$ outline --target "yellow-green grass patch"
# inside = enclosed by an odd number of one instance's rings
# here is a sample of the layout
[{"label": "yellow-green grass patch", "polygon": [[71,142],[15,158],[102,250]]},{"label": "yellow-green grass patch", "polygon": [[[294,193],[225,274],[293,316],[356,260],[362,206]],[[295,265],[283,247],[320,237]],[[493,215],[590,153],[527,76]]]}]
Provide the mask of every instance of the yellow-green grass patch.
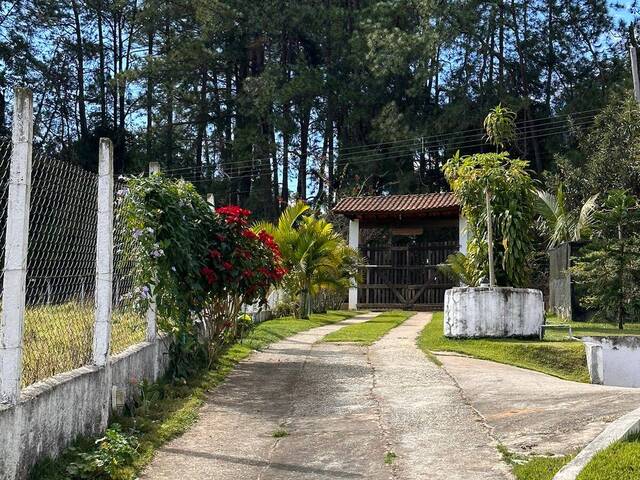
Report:
[{"label": "yellow-green grass patch", "polygon": [[365,322],[346,326],[324,337],[323,341],[328,342],[351,342],[369,345],[373,343],[385,335],[388,331],[402,323],[408,318],[415,314],[415,312],[397,311],[389,311],[381,314]]}]

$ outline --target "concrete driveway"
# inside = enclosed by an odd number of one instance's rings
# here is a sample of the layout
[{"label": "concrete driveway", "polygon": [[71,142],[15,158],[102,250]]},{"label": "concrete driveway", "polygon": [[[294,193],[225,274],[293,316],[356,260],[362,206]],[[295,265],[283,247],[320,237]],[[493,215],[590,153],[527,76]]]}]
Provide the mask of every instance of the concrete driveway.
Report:
[{"label": "concrete driveway", "polygon": [[[467,404],[455,382],[443,370],[427,360],[416,346],[416,337],[431,317],[423,313],[414,316],[371,347],[348,344],[317,343],[323,336],[347,324],[370,319],[374,314],[359,316],[336,325],[320,327],[279,342],[263,352],[257,352],[237,367],[222,385],[209,394],[198,421],[191,430],[162,447],[141,479],[288,480],[383,479],[412,480],[501,480],[511,478],[496,449],[496,443],[480,416]],[[274,438],[276,430],[286,437]]]},{"label": "concrete driveway", "polygon": [[599,386],[567,381],[540,373],[515,367],[453,354],[439,354],[438,358],[446,370],[458,384],[471,405],[482,415],[488,425],[492,427],[494,435],[511,450],[520,453],[557,454],[567,454],[582,448],[603,430],[607,423],[640,406],[640,389]]}]

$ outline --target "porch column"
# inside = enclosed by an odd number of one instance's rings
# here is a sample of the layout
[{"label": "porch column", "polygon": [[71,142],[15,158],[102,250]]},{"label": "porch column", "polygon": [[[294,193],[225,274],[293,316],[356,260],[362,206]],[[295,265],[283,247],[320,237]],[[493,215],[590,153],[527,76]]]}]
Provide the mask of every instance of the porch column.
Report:
[{"label": "porch column", "polygon": [[[349,226],[349,246],[357,251],[359,247],[359,219],[350,219]],[[357,301],[358,293],[357,284],[354,277],[351,280],[351,285],[352,285],[349,289],[349,295],[348,306],[349,310],[357,310]]]},{"label": "porch column", "polygon": [[459,252],[466,255],[467,253],[468,234],[467,227],[467,220],[460,211],[459,218]]}]

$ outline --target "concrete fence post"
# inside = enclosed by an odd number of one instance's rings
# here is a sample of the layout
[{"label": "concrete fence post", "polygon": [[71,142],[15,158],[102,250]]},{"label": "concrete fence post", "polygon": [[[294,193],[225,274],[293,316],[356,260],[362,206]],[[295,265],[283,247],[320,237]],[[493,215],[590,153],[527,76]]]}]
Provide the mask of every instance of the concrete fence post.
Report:
[{"label": "concrete fence post", "polygon": [[22,364],[22,342],[26,297],[26,279],[29,225],[32,155],[33,121],[33,107],[32,94],[28,89],[16,88],[14,92],[14,103],[12,137],[12,148],[8,194],[3,291],[3,304],[0,328],[0,403],[14,404],[19,400]]},{"label": "concrete fence post", "polygon": [[98,366],[105,366],[108,360],[112,318],[113,260],[113,191],[114,187],[113,164],[113,144],[109,138],[101,138],[99,144],[98,198],[97,207],[97,227],[95,316],[93,344],[93,363]]},{"label": "concrete fence post", "polygon": [[[157,321],[156,298],[153,291],[152,295],[146,315],[147,327],[146,340],[151,343],[155,341],[157,337]],[[149,162],[149,174],[151,175],[160,173],[160,164],[157,162]]]}]

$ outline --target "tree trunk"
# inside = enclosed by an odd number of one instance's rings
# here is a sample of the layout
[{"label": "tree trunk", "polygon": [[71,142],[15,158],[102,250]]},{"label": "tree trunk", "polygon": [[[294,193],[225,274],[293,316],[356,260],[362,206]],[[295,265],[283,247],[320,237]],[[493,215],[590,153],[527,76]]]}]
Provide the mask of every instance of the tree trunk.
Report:
[{"label": "tree trunk", "polygon": [[300,317],[303,319],[309,319],[311,307],[311,300],[310,287],[309,283],[306,283],[300,295]]},{"label": "tree trunk", "polygon": [[488,261],[489,263],[489,284],[491,288],[495,287],[495,279],[493,247],[492,215],[491,204],[491,194],[488,187],[485,190],[486,213],[487,233]]},{"label": "tree trunk", "polygon": [[553,34],[553,22],[554,0],[548,0],[547,11],[547,72],[545,90],[545,103],[548,114],[551,115],[552,78],[554,69],[554,63]]},{"label": "tree trunk", "polygon": [[76,44],[77,77],[78,85],[78,108],[81,138],[86,139],[88,136],[88,132],[85,99],[84,76],[84,52],[79,8],[76,0],[71,1],[74,17]]},{"label": "tree trunk", "polygon": [[106,97],[106,90],[105,73],[106,69],[105,60],[104,37],[103,28],[103,5],[102,0],[99,0],[97,9],[98,43],[99,66],[98,77],[98,93],[100,105],[100,125],[102,129],[106,129],[107,125],[106,114],[107,116]]},{"label": "tree trunk", "polygon": [[310,115],[310,107],[305,104],[301,107],[300,128],[300,153],[298,173],[298,184],[297,193],[300,200],[305,201],[307,197],[307,171],[308,149]]},{"label": "tree trunk", "polygon": [[272,181],[274,208],[274,212],[279,212],[280,207],[279,203],[280,199],[279,183],[278,160],[278,156],[277,145],[275,137],[275,129],[272,124],[270,127],[270,150],[272,162]]},{"label": "tree trunk", "polygon": [[[150,69],[148,69],[147,74],[146,110],[146,154],[148,163],[152,158],[152,139],[153,117],[153,78]],[[154,33],[150,28],[147,39],[148,45],[147,44],[148,49],[147,54],[150,62],[153,55]]]},{"label": "tree trunk", "polygon": [[289,173],[289,134],[285,131],[282,135],[283,139],[282,168],[282,210],[286,209],[289,201],[289,187],[288,183]]},{"label": "tree trunk", "polygon": [[617,311],[618,329],[623,330],[624,326],[624,303],[625,299],[624,290],[624,271],[626,262],[625,261],[625,251],[623,239],[622,226],[620,223],[618,226],[618,239],[620,243],[620,260],[618,268],[619,301]]},{"label": "tree trunk", "polygon": [[504,30],[504,11],[505,9],[504,4],[504,0],[500,0],[499,5],[499,52],[500,56],[499,61],[498,77],[499,83],[499,96],[504,90],[504,71],[505,67],[504,62],[504,37],[505,39]]},{"label": "tree trunk", "polygon": [[202,165],[203,147],[203,143],[207,126],[207,96],[208,74],[207,66],[202,65],[200,74],[201,76],[199,98],[199,110],[197,116],[196,152],[195,167],[195,178],[198,179]]}]

